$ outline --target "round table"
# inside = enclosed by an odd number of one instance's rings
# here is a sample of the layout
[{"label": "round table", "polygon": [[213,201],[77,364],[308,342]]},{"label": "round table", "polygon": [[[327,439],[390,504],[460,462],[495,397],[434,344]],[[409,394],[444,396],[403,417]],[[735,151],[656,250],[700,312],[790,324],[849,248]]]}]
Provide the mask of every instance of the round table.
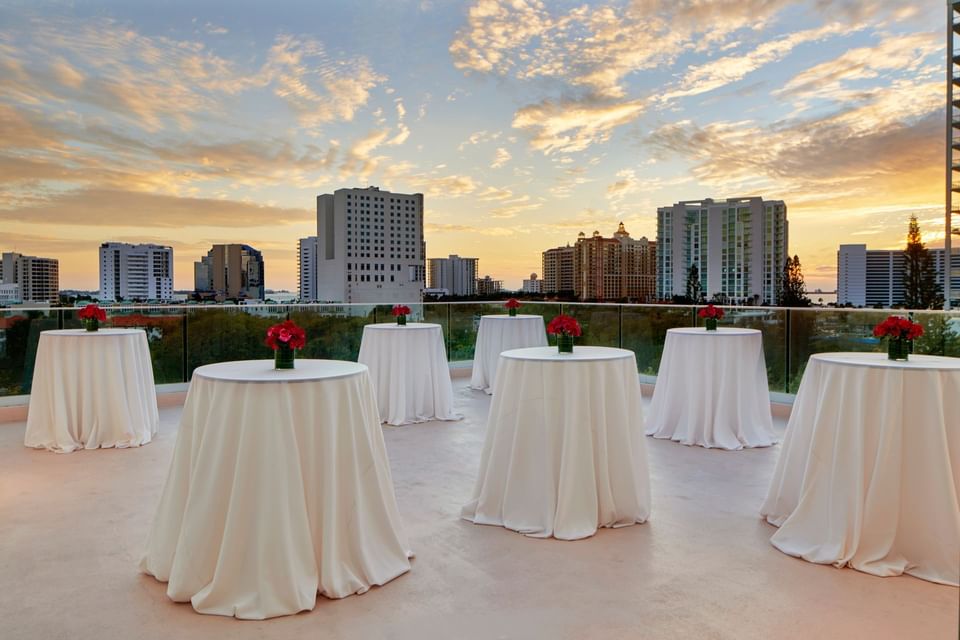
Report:
[{"label": "round table", "polygon": [[657,438],[668,439],[688,445],[737,450],[747,447],[765,447],[779,442],[772,424],[767,376],[760,330],[723,327],[713,331],[693,327],[668,329],[647,422],[647,434]]},{"label": "round table", "polygon": [[377,399],[381,421],[393,425],[401,425],[436,420],[458,420],[463,417],[453,411],[453,392],[442,329],[438,323],[409,323],[401,326],[393,322],[365,325],[357,361],[369,367]]},{"label": "round table", "polygon": [[516,316],[502,315],[485,315],[481,317],[475,347],[470,387],[491,394],[495,382],[500,354],[504,351],[520,348],[548,346],[543,317],[539,315],[521,315]]},{"label": "round table", "polygon": [[171,465],[140,569],[168,583],[167,595],[176,602],[191,602],[197,612],[260,620],[314,608],[317,593],[337,599],[386,583],[410,569],[408,546],[402,529],[373,391],[366,366],[350,362],[298,359],[294,370],[275,370],[269,360],[218,363],[195,369],[183,412]]},{"label": "round table", "polygon": [[575,347],[573,354],[558,354],[555,346],[510,350],[501,354],[478,476],[470,502],[462,509],[462,517],[477,524],[499,525],[534,537],[574,540],[594,535],[599,527],[620,527],[645,522],[650,512],[650,492],[639,380],[633,351],[600,347]]},{"label": "round table", "polygon": [[95,332],[80,330],[41,331],[35,363],[24,443],[26,447],[41,448],[66,453],[81,449],[137,447],[148,443],[158,433],[159,418],[151,357],[145,332],[140,329],[101,329]]},{"label": "round table", "polygon": [[846,566],[879,576],[907,575],[956,586],[960,580],[960,508],[956,497],[960,494],[960,358],[911,355],[908,362],[891,361],[879,353],[826,353],[810,356],[792,410],[783,446],[762,512],[770,523],[780,527],[770,540],[780,551],[814,562]]}]

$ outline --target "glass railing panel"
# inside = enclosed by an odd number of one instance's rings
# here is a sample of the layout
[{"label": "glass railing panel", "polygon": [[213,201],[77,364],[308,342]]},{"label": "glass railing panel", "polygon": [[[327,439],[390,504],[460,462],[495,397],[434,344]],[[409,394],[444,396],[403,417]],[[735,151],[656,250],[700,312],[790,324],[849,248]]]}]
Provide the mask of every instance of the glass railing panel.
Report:
[{"label": "glass railing panel", "polygon": [[[108,319],[106,323],[107,327],[143,329],[145,331],[153,365],[154,380],[156,384],[178,383],[184,381],[184,328],[186,324],[186,314],[183,308],[147,307],[139,308],[107,308]],[[79,328],[81,323],[77,316],[78,310],[64,311],[64,328]]]},{"label": "glass railing panel", "polygon": [[268,359],[273,357],[273,353],[264,343],[266,329],[285,318],[286,314],[279,305],[275,310],[235,306],[212,306],[200,306],[187,312],[187,353],[188,375],[192,375],[193,369],[206,364],[228,361]]},{"label": "glass railing panel", "polygon": [[657,375],[668,328],[693,326],[693,317],[692,307],[668,305],[651,305],[647,306],[625,305],[621,307],[622,348],[632,350],[635,354],[639,373],[646,375]]},{"label": "glass railing panel", "polygon": [[[374,305],[308,305],[292,307],[288,317],[306,330],[307,344],[298,357],[323,359],[357,361],[364,325],[374,323]],[[267,357],[272,357],[272,352],[267,351]]]},{"label": "glass railing panel", "polygon": [[41,331],[59,328],[59,311],[5,309],[0,311],[0,396],[29,394],[31,387],[38,342]]},{"label": "glass railing panel", "polygon": [[[620,336],[620,305],[612,304],[595,304],[563,303],[563,313],[575,318],[581,326],[582,336],[575,341],[575,345],[581,345],[619,347],[621,343]],[[550,344],[555,344],[555,337],[549,336]]]}]

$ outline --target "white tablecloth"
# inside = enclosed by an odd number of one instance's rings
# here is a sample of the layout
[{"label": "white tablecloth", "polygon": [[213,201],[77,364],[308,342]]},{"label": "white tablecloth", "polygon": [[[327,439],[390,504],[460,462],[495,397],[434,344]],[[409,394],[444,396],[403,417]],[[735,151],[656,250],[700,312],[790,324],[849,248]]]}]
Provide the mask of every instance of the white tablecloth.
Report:
[{"label": "white tablecloth", "polygon": [[782,450],[762,512],[769,522],[780,527],[770,540],[781,551],[813,562],[847,566],[881,577],[905,573],[934,582],[958,585],[960,573],[960,359],[911,355],[909,362],[892,362],[883,354],[835,353],[810,356],[791,414]]},{"label": "white tablecloth", "polygon": [[519,315],[512,317],[505,315],[485,315],[481,317],[476,340],[470,388],[481,390],[492,394],[500,355],[503,351],[521,348],[544,346],[548,345],[543,317],[538,315]]},{"label": "white tablecloth", "polygon": [[576,347],[573,354],[558,355],[555,346],[506,351],[502,354],[490,410],[486,438],[472,499],[462,510],[463,517],[477,524],[499,525],[532,536],[572,540],[592,536],[598,527],[616,527],[645,522],[650,512],[650,491],[639,382],[634,354],[630,351],[599,347]]},{"label": "white tablecloth", "polygon": [[272,361],[227,362],[196,368],[184,408],[170,470],[140,568],[168,584],[167,595],[176,602],[190,601],[197,612],[258,620],[314,608],[317,592],[333,599],[367,591],[372,585],[381,585],[409,570],[408,548],[402,529],[375,401],[366,367],[355,363],[298,359],[294,370],[274,370]]},{"label": "white tablecloth", "polygon": [[766,447],[778,442],[772,423],[767,376],[760,330],[723,327],[711,332],[701,328],[677,328],[668,330],[647,422],[647,434],[689,445],[737,450],[747,447]]},{"label": "white tablecloth", "polygon": [[392,323],[365,325],[357,361],[368,366],[374,384],[381,420],[394,426],[434,420],[458,420],[463,417],[453,411],[453,392],[441,325],[429,323],[412,323],[402,326]]},{"label": "white tablecloth", "polygon": [[25,439],[25,446],[66,453],[81,449],[136,447],[149,443],[158,432],[159,418],[151,358],[145,332],[138,329],[102,329],[96,332],[81,330],[44,331],[40,335],[32,384]]}]

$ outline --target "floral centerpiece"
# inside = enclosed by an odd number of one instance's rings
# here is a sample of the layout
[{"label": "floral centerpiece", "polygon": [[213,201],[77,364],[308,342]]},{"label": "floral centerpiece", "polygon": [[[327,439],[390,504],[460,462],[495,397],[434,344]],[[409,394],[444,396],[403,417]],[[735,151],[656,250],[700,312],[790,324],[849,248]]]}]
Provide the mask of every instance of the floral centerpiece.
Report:
[{"label": "floral centerpiece", "polygon": [[106,312],[96,304],[88,304],[78,313],[78,317],[82,322],[85,329],[92,332],[99,330],[99,323],[106,321]]},{"label": "floral centerpiece", "polygon": [[582,331],[578,322],[572,317],[561,314],[551,320],[546,329],[547,333],[553,335],[557,335],[557,345],[559,353],[572,353],[574,338],[581,336]]},{"label": "floral centerpiece", "polygon": [[407,315],[411,313],[411,309],[405,305],[395,305],[391,311],[392,315],[396,318],[397,325],[406,325]]},{"label": "floral centerpiece", "polygon": [[715,307],[713,304],[709,304],[708,306],[699,310],[698,315],[701,318],[705,320],[705,328],[709,331],[716,331],[717,327],[718,321],[724,317],[724,312],[722,308]]},{"label": "floral centerpiece", "polygon": [[509,316],[517,316],[517,311],[521,304],[517,299],[511,298],[506,302],[504,306],[508,311]]},{"label": "floral centerpiece", "polygon": [[305,331],[291,320],[287,320],[272,326],[267,330],[265,344],[275,351],[275,369],[293,369],[295,362],[295,352],[305,346],[306,340]]},{"label": "floral centerpiece", "polygon": [[874,327],[873,333],[877,338],[888,338],[888,359],[893,360],[901,360],[906,361],[911,350],[913,340],[923,335],[924,331],[922,325],[902,316],[890,316]]}]

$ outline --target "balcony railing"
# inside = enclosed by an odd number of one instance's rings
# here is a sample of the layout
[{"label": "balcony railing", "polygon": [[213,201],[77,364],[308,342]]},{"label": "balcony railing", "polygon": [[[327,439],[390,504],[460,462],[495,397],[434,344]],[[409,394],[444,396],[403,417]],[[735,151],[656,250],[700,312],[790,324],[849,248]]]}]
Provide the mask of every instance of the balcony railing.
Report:
[{"label": "balcony railing", "polygon": [[[209,305],[111,307],[107,325],[146,329],[157,384],[188,382],[195,367],[214,362],[273,357],[262,342],[267,327],[288,315],[307,330],[308,343],[301,357],[356,360],[364,324],[392,321],[389,305],[264,305],[233,306]],[[882,351],[885,347],[872,334],[872,328],[893,311],[870,309],[727,307],[723,324],[762,330],[770,391],[795,393],[808,358],[811,353],[834,351]],[[697,306],[526,302],[521,312],[543,315],[547,320],[561,312],[577,317],[584,330],[577,344],[621,347],[635,352],[640,374],[656,376],[668,328],[698,325]],[[40,331],[52,329],[81,327],[76,308],[33,309],[0,309],[0,396],[29,395]],[[442,324],[450,362],[472,361],[477,329],[481,315],[504,313],[502,302],[430,303],[411,305],[415,319]],[[927,332],[915,343],[915,352],[960,357],[960,312],[924,311],[912,314]]]}]

